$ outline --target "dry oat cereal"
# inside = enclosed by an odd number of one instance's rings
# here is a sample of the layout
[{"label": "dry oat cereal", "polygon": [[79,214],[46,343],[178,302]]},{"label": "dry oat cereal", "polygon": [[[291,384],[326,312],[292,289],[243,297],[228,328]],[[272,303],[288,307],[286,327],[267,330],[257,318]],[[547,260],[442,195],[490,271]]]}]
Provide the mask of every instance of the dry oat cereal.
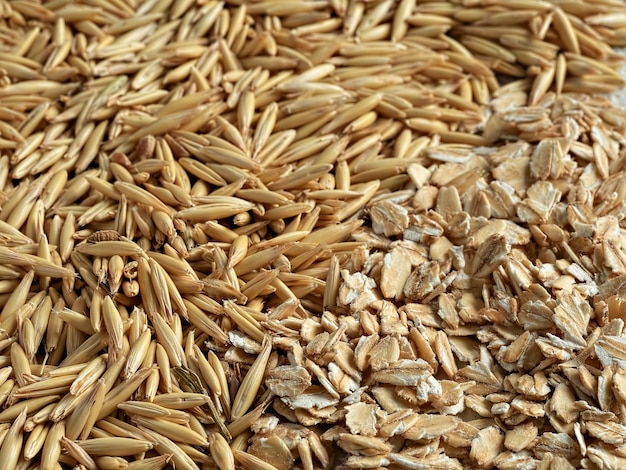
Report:
[{"label": "dry oat cereal", "polygon": [[626,5],[621,0],[48,0],[0,1],[0,466],[18,470],[177,469],[190,470],[447,469],[626,469],[626,112],[605,96],[626,85],[619,71],[624,58],[612,48],[626,46]]}]

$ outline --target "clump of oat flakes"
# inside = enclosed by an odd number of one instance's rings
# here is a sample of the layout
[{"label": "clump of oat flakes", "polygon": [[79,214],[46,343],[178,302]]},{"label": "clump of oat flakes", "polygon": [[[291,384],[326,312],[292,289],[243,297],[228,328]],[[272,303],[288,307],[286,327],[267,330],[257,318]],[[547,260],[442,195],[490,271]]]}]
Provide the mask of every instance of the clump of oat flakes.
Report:
[{"label": "clump of oat flakes", "polygon": [[[333,388],[328,387],[323,399],[339,394],[334,403],[339,423],[321,435],[322,440],[332,440],[347,453],[345,467],[397,466],[401,468],[619,468],[626,464],[624,414],[625,361],[623,283],[626,273],[622,222],[625,210],[623,112],[609,107],[605,99],[579,95],[549,96],[535,107],[526,107],[524,93],[504,93],[495,102],[485,132],[502,145],[476,148],[443,145],[426,149],[421,161],[408,167],[415,190],[383,194],[369,202],[367,209],[373,227],[360,229],[353,237],[369,243],[354,254],[339,283],[339,303],[330,318],[346,339],[321,359]],[[315,418],[328,403],[307,412]],[[318,342],[318,335],[303,347],[308,362],[309,344]],[[373,435],[387,446],[372,446]]]}]

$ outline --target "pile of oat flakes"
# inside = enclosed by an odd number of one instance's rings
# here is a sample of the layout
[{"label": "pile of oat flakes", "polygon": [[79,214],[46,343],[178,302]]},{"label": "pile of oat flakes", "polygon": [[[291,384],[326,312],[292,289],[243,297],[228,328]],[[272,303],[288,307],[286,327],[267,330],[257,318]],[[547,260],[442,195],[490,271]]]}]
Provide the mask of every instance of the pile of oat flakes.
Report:
[{"label": "pile of oat flakes", "polygon": [[[416,189],[381,195],[367,204],[372,230],[360,229],[353,238],[368,242],[341,272],[338,304],[323,334],[324,317],[315,331],[296,343],[300,368],[312,361],[326,370],[330,385],[324,380],[294,418],[309,424],[339,420],[336,426],[322,434],[349,454],[344,465],[356,468],[497,468],[501,469],[568,468],[618,469],[626,465],[625,428],[626,370],[626,340],[624,336],[624,289],[626,277],[623,224],[626,190],[624,170],[624,112],[609,108],[605,99],[581,95],[551,96],[537,107],[524,107],[526,95],[520,92],[495,101],[484,132],[510,141],[497,147],[451,149],[444,146],[426,149],[423,163],[407,167]],[[285,391],[288,395],[309,393],[298,387]]]}]

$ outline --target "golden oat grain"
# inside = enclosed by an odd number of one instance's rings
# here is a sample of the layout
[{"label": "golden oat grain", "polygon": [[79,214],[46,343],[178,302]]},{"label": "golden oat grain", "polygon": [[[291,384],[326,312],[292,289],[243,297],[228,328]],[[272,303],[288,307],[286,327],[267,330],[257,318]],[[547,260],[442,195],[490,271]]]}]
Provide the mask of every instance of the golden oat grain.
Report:
[{"label": "golden oat grain", "polygon": [[41,452],[41,469],[51,470],[55,468],[55,464],[57,464],[61,453],[61,440],[65,432],[65,421],[60,421],[52,424],[51,428],[46,437],[44,445]]},{"label": "golden oat grain", "polygon": [[141,460],[130,462],[126,468],[129,470],[160,470],[164,468],[170,461],[172,456],[167,454],[155,457],[145,458]]},{"label": "golden oat grain", "polygon": [[140,427],[139,431],[154,442],[154,449],[162,455],[166,455],[171,456],[172,461],[176,466],[176,468],[180,468],[186,470],[199,470],[199,468],[194,462],[191,457],[184,452],[182,448],[169,439],[162,435],[146,428]]},{"label": "golden oat grain", "polygon": [[23,438],[23,430],[28,410],[24,409],[13,422],[2,442],[2,446],[0,448],[0,457],[2,462],[10,468],[17,468],[17,464],[22,450]]},{"label": "golden oat grain", "polygon": [[102,406],[98,413],[98,419],[101,419],[109,415],[112,411],[116,409],[117,405],[122,402],[127,400],[132,394],[136,392],[139,387],[147,378],[152,369],[144,368],[137,372],[126,381],[121,383],[106,393]]},{"label": "golden oat grain", "polygon": [[108,438],[100,438],[76,441],[76,444],[84,450],[90,455],[95,456],[102,455],[106,456],[115,453],[121,456],[127,456],[147,451],[153,448],[152,443],[146,440],[134,439],[118,437],[112,437]]},{"label": "golden oat grain", "polygon": [[244,378],[233,400],[231,417],[235,419],[244,415],[254,401],[258,389],[262,381],[271,350],[271,342],[267,337],[263,339],[264,344],[262,350]]},{"label": "golden oat grain", "polygon": [[233,453],[228,443],[222,435],[217,433],[212,433],[209,437],[209,447],[211,455],[220,470],[235,470],[235,465]]},{"label": "golden oat grain", "polygon": [[32,460],[42,449],[47,437],[47,435],[50,429],[50,424],[38,424],[31,430],[29,435],[25,442],[23,451],[24,455],[24,459],[28,460]]},{"label": "golden oat grain", "polygon": [[73,441],[65,437],[62,437],[61,440],[62,447],[67,451],[69,455],[82,465],[88,469],[93,470],[98,468],[95,462],[87,452]]},{"label": "golden oat grain", "polygon": [[102,469],[111,470],[125,469],[128,468],[128,464],[129,462],[125,459],[121,457],[104,456],[94,458],[95,463]]},{"label": "golden oat grain", "polygon": [[237,450],[233,452],[235,460],[236,460],[247,470],[277,470],[277,467],[276,467],[256,456],[243,451]]}]

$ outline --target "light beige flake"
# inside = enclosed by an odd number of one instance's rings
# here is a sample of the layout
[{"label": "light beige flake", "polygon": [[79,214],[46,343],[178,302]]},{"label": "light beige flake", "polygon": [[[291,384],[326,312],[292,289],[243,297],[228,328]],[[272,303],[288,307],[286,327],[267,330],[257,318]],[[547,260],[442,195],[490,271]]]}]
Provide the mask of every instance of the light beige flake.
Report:
[{"label": "light beige flake", "polygon": [[411,428],[410,428],[402,434],[405,438],[417,441],[424,439],[429,440],[443,436],[454,429],[460,421],[458,417],[435,415],[420,414],[419,419],[414,422]]},{"label": "light beige flake", "polygon": [[492,236],[481,245],[476,252],[472,261],[471,268],[471,274],[477,277],[483,277],[488,275],[496,269],[501,264],[505,262],[511,248],[506,239],[501,235],[497,234]]},{"label": "light beige flake", "polygon": [[311,376],[305,368],[300,366],[279,366],[271,371],[265,381],[274,394],[280,397],[296,396],[304,392],[311,384]]},{"label": "light beige flake", "polygon": [[613,336],[604,336],[595,343],[594,348],[598,358],[604,367],[609,367],[614,363],[623,368],[626,363],[626,355],[624,347],[624,338]]},{"label": "light beige flake", "polygon": [[347,413],[346,416],[346,424],[351,433],[364,435],[367,436],[375,436],[377,433],[376,427],[377,419],[376,413],[378,409],[377,405],[366,404],[362,402],[346,406]]},{"label": "light beige flake", "polygon": [[417,386],[420,381],[428,377],[432,372],[431,368],[423,359],[418,359],[414,361],[410,360],[402,360],[392,363],[386,369],[375,372],[371,375],[371,380],[377,382],[401,386]]},{"label": "light beige flake", "polygon": [[524,449],[532,445],[538,434],[538,429],[533,423],[523,423],[507,431],[505,435],[504,443],[504,447],[515,452],[519,452]]},{"label": "light beige flake", "polygon": [[248,451],[249,453],[270,464],[278,470],[288,470],[293,465],[293,456],[284,441],[277,436],[260,436],[254,440]]},{"label": "light beige flake", "polygon": [[388,237],[400,234],[407,228],[409,223],[408,210],[402,206],[389,200],[383,200],[372,205],[369,210],[372,221],[372,226],[375,233],[382,233]]},{"label": "light beige flake", "polygon": [[527,191],[527,197],[518,208],[518,216],[524,221],[530,223],[544,223],[548,221],[551,213],[555,205],[559,200],[561,196],[561,192],[556,189],[551,183],[540,181],[531,186]]},{"label": "light beige flake", "polygon": [[342,303],[350,306],[351,310],[358,311],[365,307],[379,298],[376,292],[373,290],[376,286],[375,281],[360,273],[351,274],[346,270],[341,270],[342,282],[339,289],[339,295]]},{"label": "light beige flake", "polygon": [[380,288],[382,293],[385,298],[399,300],[402,294],[405,283],[411,271],[411,264],[410,259],[407,255],[406,250],[402,247],[398,246],[393,248],[390,252],[385,254],[382,265]]},{"label": "light beige flake", "polygon": [[588,422],[585,427],[588,433],[593,436],[608,444],[617,445],[623,444],[626,439],[626,435],[624,426],[613,422]]},{"label": "light beige flake", "polygon": [[336,405],[338,400],[321,387],[313,385],[299,395],[291,397],[284,397],[280,399],[292,409],[304,409],[315,408],[320,409]]},{"label": "light beige flake", "polygon": [[492,426],[481,430],[476,438],[472,440],[470,455],[482,468],[492,468],[496,457],[500,452],[504,441],[504,437],[496,426]]},{"label": "light beige flake", "polygon": [[375,372],[387,369],[400,358],[400,348],[398,340],[392,336],[384,336],[369,352],[369,358],[368,363],[372,370]]}]

